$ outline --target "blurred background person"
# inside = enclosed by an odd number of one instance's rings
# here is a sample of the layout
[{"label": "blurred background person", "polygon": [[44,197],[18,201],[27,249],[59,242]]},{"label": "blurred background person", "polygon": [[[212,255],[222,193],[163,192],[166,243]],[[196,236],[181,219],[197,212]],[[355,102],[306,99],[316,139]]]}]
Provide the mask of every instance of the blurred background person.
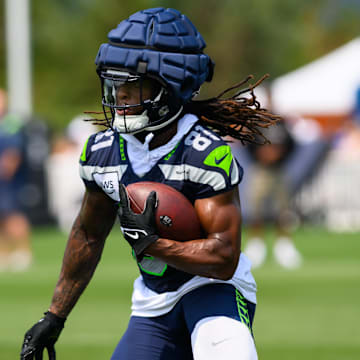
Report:
[{"label": "blurred background person", "polygon": [[273,254],[276,261],[282,266],[286,268],[296,268],[300,266],[302,261],[302,257],[292,241],[290,229],[293,217],[290,205],[290,187],[284,175],[284,169],[283,165],[295,147],[294,141],[286,127],[283,121],[271,128],[265,131],[265,136],[269,139],[271,143],[261,146],[257,145],[251,145],[246,147],[248,153],[251,159],[250,172],[249,176],[251,185],[247,189],[247,199],[249,203],[251,214],[251,220],[249,225],[250,237],[244,251],[251,260],[254,267],[258,267],[263,263],[266,257],[267,251],[265,240],[265,233],[266,227],[270,224],[275,225],[277,234],[273,250]]},{"label": "blurred background person", "polygon": [[0,89],[0,271],[4,271],[8,270],[19,271],[25,270],[31,265],[32,259],[32,255],[30,245],[30,226],[27,218],[22,211],[19,199],[19,191],[26,180],[26,174],[23,165],[23,154],[24,146],[22,130],[22,120],[17,116],[7,112],[7,101],[5,91]]},{"label": "blurred background person", "polygon": [[52,149],[46,162],[46,173],[48,188],[48,192],[49,210],[54,217],[61,231],[68,234],[71,228],[74,219],[79,211],[84,192],[84,187],[79,175],[78,163],[82,148],[89,136],[93,133],[97,131],[95,126],[85,121],[86,116],[79,115],[72,119],[62,135],[55,137],[52,143]]},{"label": "blurred background person", "polygon": [[[310,182],[320,170],[331,145],[331,141],[323,136],[321,130],[314,120],[296,117],[283,119],[270,129],[265,129],[264,134],[271,143],[262,146],[251,144],[243,148],[236,142],[232,145],[239,161],[243,164],[247,174],[239,190],[243,199],[244,217],[244,223],[248,225],[249,235],[244,251],[251,260],[254,268],[261,266],[266,259],[268,252],[267,230],[275,228],[275,240],[272,251],[273,258],[282,268],[291,269],[297,268],[303,263],[303,258],[294,243],[292,233],[300,224],[302,220],[302,210],[296,202],[296,198],[306,184]],[[258,87],[255,92],[263,107],[272,110],[272,94],[269,86]],[[260,143],[264,140],[260,138],[256,140]]]}]

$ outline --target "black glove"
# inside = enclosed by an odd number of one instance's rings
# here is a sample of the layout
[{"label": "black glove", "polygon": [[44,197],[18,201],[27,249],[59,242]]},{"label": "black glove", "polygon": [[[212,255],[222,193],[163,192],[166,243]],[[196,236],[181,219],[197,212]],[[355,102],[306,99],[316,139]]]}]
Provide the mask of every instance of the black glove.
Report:
[{"label": "black glove", "polygon": [[20,356],[20,360],[43,360],[43,352],[46,347],[48,352],[49,360],[55,360],[56,358],[55,350],[54,345],[58,338],[63,328],[66,319],[61,318],[54,314],[50,312],[46,312],[44,317],[29,330],[26,332]]},{"label": "black glove", "polygon": [[151,244],[158,240],[159,237],[156,233],[155,211],[157,206],[157,196],[155,191],[152,191],[147,198],[144,210],[141,214],[136,214],[131,210],[129,200],[125,186],[121,184],[119,189],[120,197],[120,202],[119,215],[122,231],[125,238],[133,249],[138,259],[141,260],[143,251]]}]

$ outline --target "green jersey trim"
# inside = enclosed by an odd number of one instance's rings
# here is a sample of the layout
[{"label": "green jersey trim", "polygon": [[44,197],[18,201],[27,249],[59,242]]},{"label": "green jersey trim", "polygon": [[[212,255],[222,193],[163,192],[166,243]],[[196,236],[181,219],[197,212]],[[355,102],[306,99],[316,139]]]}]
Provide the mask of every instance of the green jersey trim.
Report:
[{"label": "green jersey trim", "polygon": [[120,153],[120,157],[122,161],[126,161],[126,159],[124,147],[124,140],[120,135],[119,137],[119,141]]},{"label": "green jersey trim", "polygon": [[87,160],[86,153],[88,143],[89,139],[90,138],[88,138],[85,143],[84,145],[80,159],[81,161],[85,162]]},{"label": "green jersey trim", "polygon": [[164,158],[165,161],[169,160],[173,154],[174,154],[180,143],[179,141],[174,148],[173,149],[173,150],[168,153]]},{"label": "green jersey trim", "polygon": [[167,269],[167,264],[160,260],[151,256],[149,256],[145,255],[140,263],[138,263],[139,268],[144,272],[150,275],[161,277],[162,277]]},{"label": "green jersey trim", "polygon": [[223,170],[224,170],[228,177],[229,177],[230,173],[230,169],[233,158],[230,146],[226,145],[223,145],[216,148],[208,155],[204,161],[204,164],[210,166],[221,168]]},{"label": "green jersey trim", "polygon": [[238,312],[241,322],[245,324],[250,330],[251,332],[251,329],[249,315],[246,301],[242,294],[236,289],[235,292],[237,306]]}]

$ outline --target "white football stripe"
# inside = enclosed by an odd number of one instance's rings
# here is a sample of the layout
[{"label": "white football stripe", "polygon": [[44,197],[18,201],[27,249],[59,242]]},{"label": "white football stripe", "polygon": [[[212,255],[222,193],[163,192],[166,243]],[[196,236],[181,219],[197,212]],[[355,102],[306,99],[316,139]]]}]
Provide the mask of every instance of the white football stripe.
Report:
[{"label": "white football stripe", "polygon": [[233,160],[233,168],[231,174],[231,185],[232,185],[236,184],[239,180],[239,170],[236,162],[234,158]]},{"label": "white football stripe", "polygon": [[102,174],[105,173],[111,173],[115,172],[118,174],[120,181],[122,176],[122,175],[126,170],[128,166],[128,165],[109,166],[105,167],[97,166],[81,165],[80,163],[79,168],[79,172],[82,179],[90,181],[94,181],[93,176],[94,173]]},{"label": "white football stripe", "polygon": [[188,180],[197,183],[205,184],[210,186],[216,191],[222,190],[226,187],[226,183],[224,177],[220,173],[213,171],[206,170],[193,166],[185,164],[181,165],[169,165],[159,164],[159,167],[163,173],[166,179],[171,180],[181,181]]},{"label": "white football stripe", "polygon": [[112,144],[114,140],[114,136],[111,136],[109,140],[103,141],[98,143],[91,146],[91,152],[93,152],[103,148],[110,147]]}]

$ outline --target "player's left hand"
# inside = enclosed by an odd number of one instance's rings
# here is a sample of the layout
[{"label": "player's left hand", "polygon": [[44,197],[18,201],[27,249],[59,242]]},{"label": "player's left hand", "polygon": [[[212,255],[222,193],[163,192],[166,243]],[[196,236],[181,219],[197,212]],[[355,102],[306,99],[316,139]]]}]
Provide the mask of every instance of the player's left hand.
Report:
[{"label": "player's left hand", "polygon": [[122,231],[125,238],[133,249],[138,259],[142,257],[143,252],[148,246],[157,241],[159,237],[157,234],[155,218],[155,212],[157,205],[157,195],[155,191],[152,191],[147,198],[144,210],[141,214],[137,214],[132,211],[130,207],[130,204],[126,189],[124,185],[120,184],[119,192],[120,194],[120,202],[119,215]]}]

